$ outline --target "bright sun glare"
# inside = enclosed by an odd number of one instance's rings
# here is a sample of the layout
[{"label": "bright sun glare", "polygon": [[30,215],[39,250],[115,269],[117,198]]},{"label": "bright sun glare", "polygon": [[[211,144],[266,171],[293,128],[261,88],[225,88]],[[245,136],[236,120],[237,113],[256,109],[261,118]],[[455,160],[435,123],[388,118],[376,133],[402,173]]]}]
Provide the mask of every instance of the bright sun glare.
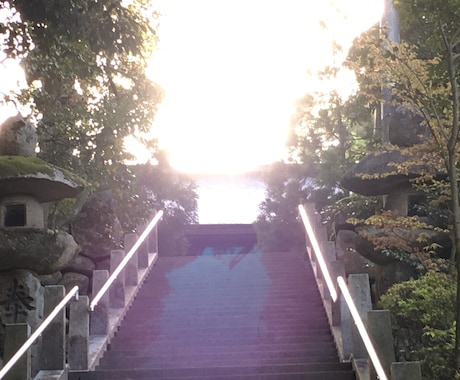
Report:
[{"label": "bright sun glare", "polygon": [[[331,42],[336,39],[346,50],[354,37],[378,21],[382,8],[381,0],[337,0],[333,1],[277,0],[183,0],[179,1],[159,0],[155,3],[161,13],[159,35],[160,41],[159,50],[152,60],[151,77],[165,89],[166,95],[153,126],[153,131],[159,138],[160,144],[168,151],[172,165],[181,171],[216,173],[240,172],[283,159],[289,121],[296,100],[307,92],[318,89],[319,83],[307,70],[314,71],[334,62]],[[331,84],[336,87],[351,88],[351,80],[349,75],[341,79],[341,84]]]},{"label": "bright sun glare", "polygon": [[[201,173],[237,173],[280,160],[285,157],[285,142],[296,99],[325,85],[309,74],[337,61],[332,54],[332,41],[336,41],[347,50],[353,38],[379,20],[384,0],[338,0],[320,1],[296,0],[155,0],[154,7],[161,13],[159,35],[160,41],[158,50],[152,58],[149,73],[150,77],[164,88],[166,94],[151,131],[159,140],[160,146],[167,149],[172,166],[182,171]],[[1,89],[7,91],[23,79],[16,62],[9,68],[7,60],[0,69]],[[336,88],[349,89],[354,85],[349,73],[337,82],[327,84]],[[140,156],[147,153],[128,140],[126,146]],[[8,115],[9,110],[2,113],[2,119]]]}]

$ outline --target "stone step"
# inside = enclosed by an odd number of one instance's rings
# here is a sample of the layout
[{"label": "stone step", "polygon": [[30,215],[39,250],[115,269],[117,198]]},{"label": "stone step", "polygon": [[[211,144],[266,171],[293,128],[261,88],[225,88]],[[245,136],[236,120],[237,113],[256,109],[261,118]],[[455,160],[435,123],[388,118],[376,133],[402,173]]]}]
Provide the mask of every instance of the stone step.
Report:
[{"label": "stone step", "polygon": [[102,370],[95,372],[71,372],[69,375],[69,380],[127,380],[162,379],[246,379],[250,380],[275,379],[304,380],[355,380],[351,365],[347,363],[339,363],[331,362],[329,363],[315,363],[303,364],[244,366],[229,367],[195,368],[145,369],[121,370]]},{"label": "stone step", "polygon": [[[316,349],[321,351],[328,350],[336,350],[334,341],[326,342],[321,341],[317,342],[307,342],[286,344],[284,345],[274,343],[270,344],[266,343],[262,344],[256,344],[241,346],[231,346],[227,345],[216,347],[199,347],[200,353],[209,354],[216,352],[217,349],[219,353],[230,353],[239,352],[243,350],[246,352],[279,352],[283,353],[288,351],[292,352],[297,351],[302,352]],[[133,356],[137,354],[141,356],[145,354],[158,354],[156,353],[167,354],[173,356],[178,356],[197,352],[198,347],[194,346],[189,347],[172,344],[159,345],[151,344],[144,347],[137,346],[133,348],[130,348],[123,345],[114,346],[110,345],[111,356],[120,353],[129,356]]]},{"label": "stone step", "polygon": [[[170,362],[173,357],[174,363],[178,363],[186,361],[193,362],[210,362],[227,361],[237,363],[248,361],[253,362],[265,359],[288,360],[298,360],[299,363],[314,362],[320,362],[329,359],[328,361],[337,357],[336,347],[309,348],[309,349],[280,351],[276,350],[267,350],[253,351],[246,349],[237,350],[235,349],[231,351],[227,349],[219,348],[212,351],[207,347],[202,348],[194,346],[187,352],[184,350],[180,351],[174,350],[162,350],[160,346],[150,351],[146,348],[142,351],[130,350],[111,350],[111,354],[102,359],[100,363],[100,367],[108,367],[112,365],[119,367],[124,360],[130,361],[130,365],[134,365],[137,360],[148,362],[151,359],[163,358]],[[108,366],[107,363],[113,363]],[[174,351],[174,355],[170,354]]]},{"label": "stone step", "polygon": [[138,294],[119,331],[112,340],[95,373],[87,374],[74,374],[68,379],[148,379],[157,378],[172,379],[176,378],[205,379],[279,379],[346,380],[354,379],[350,366],[338,363],[338,355],[314,276],[305,254],[293,253],[278,253],[262,254],[254,252],[246,255],[232,254],[188,257],[160,258]]}]

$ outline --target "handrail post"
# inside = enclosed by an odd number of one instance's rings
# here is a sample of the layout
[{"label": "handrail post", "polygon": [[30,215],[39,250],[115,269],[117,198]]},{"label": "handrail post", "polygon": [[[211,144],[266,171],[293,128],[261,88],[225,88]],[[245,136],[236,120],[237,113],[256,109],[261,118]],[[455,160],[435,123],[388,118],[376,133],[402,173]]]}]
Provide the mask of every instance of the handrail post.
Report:
[{"label": "handrail post", "polygon": [[[368,311],[372,310],[372,304],[369,286],[369,278],[367,274],[350,274],[348,277],[348,287],[350,294],[357,309],[360,317],[365,327],[367,324],[367,315]],[[353,356],[357,359],[361,359],[368,358],[368,354],[365,346],[355,324],[352,324],[351,332]]]},{"label": "handrail post", "polygon": [[[150,253],[149,246],[150,242],[149,241],[149,237],[147,237],[144,241],[139,247],[138,252],[138,267],[141,268],[147,268],[149,263],[149,251]],[[148,224],[144,223],[140,225],[139,226],[137,230],[138,232],[138,235],[140,231],[141,232],[146,229],[147,225]],[[156,230],[157,226],[153,229]]]},{"label": "handrail post", "polygon": [[394,362],[391,366],[391,380],[421,380],[422,376],[421,375],[421,366],[420,362]]},{"label": "handrail post", "polygon": [[68,363],[71,370],[87,370],[89,366],[88,360],[89,350],[89,330],[90,316],[88,311],[89,307],[89,300],[88,296],[80,296],[78,300],[75,300],[70,303],[69,317],[68,352]]},{"label": "handrail post", "polygon": [[[367,329],[370,338],[374,346],[379,348],[379,358],[383,368],[389,379],[391,374],[391,364],[396,361],[395,357],[393,337],[391,325],[390,312],[389,310],[371,310],[367,312]],[[377,377],[377,373],[371,361],[369,364],[370,368],[370,375],[371,379]]]},{"label": "handrail post", "polygon": [[[65,341],[65,308],[63,308],[50,323],[46,329],[42,332],[42,343],[39,358],[39,370],[62,370],[65,368],[66,356],[65,350],[66,346]],[[44,317],[48,316],[62,300],[65,296],[65,287],[61,285],[52,285],[44,287]]]},{"label": "handrail post", "polygon": [[[111,287],[109,289],[109,306],[117,309],[125,307],[125,276],[126,272],[124,268],[114,280]],[[125,256],[126,251],[122,250],[112,250],[110,256],[110,273],[112,274],[114,271],[120,264],[123,260]]]},{"label": "handrail post", "polygon": [[[93,313],[91,313],[90,332],[91,335],[105,335],[109,332],[108,309],[109,301],[107,292],[101,298],[99,302],[94,309]],[[106,270],[93,270],[92,291],[93,294],[97,294],[109,278],[109,272]]]},{"label": "handrail post", "polygon": [[[21,323],[19,324],[5,324],[4,358],[4,362],[8,362],[28,338],[31,331],[30,326],[26,323]],[[31,378],[31,350],[29,348],[7,373],[4,378],[6,380],[29,379]]]},{"label": "handrail post", "polygon": [[[332,302],[331,307],[331,318],[333,326],[341,326],[341,305],[343,304],[343,300],[341,296],[341,291],[337,284],[337,281],[334,282],[338,297],[336,302]],[[330,263],[331,275],[335,279],[340,276],[345,277],[346,276],[344,263],[339,261],[334,261]]]},{"label": "handrail post", "polygon": [[[130,285],[134,286],[138,285],[139,280],[138,279],[138,270],[139,266],[138,261],[138,251],[136,250],[133,254],[131,258],[126,265],[125,270],[125,285]],[[130,251],[138,239],[138,236],[135,234],[127,234],[124,238],[124,250],[126,253]]]}]

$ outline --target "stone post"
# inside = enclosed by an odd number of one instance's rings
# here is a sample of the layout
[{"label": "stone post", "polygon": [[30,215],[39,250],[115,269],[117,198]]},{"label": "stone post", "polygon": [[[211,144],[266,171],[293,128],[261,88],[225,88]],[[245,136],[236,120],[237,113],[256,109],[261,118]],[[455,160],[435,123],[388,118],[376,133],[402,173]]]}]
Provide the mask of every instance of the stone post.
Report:
[{"label": "stone post", "polygon": [[352,328],[353,322],[351,314],[348,308],[343,294],[339,291],[339,297],[340,316],[341,320],[340,324],[342,333],[342,347],[343,357],[346,361],[349,359],[352,353],[353,346],[352,341]]},{"label": "stone post", "polygon": [[[137,250],[129,261],[126,266],[125,275],[125,284],[134,286],[138,285],[139,280],[138,279],[138,266],[139,268],[138,259],[138,255]],[[127,234],[124,238],[124,248],[125,254],[129,254],[128,253],[134,245],[137,242],[138,238],[136,234]]]},{"label": "stone post", "polygon": [[[123,269],[111,285],[109,289],[109,303],[110,307],[115,308],[123,308],[125,305],[125,270]],[[110,273],[113,273],[125,257],[125,251],[121,250],[112,250],[110,257]]]},{"label": "stone post", "polygon": [[[147,236],[143,243],[139,246],[138,253],[138,264],[139,268],[147,268],[149,263],[148,261],[149,257],[148,258],[149,250],[149,236]],[[138,235],[140,236],[147,226],[148,225],[144,223],[138,227]]]},{"label": "stone post", "polygon": [[332,326],[341,326],[341,307],[342,299],[340,289],[337,284],[337,277],[341,276],[344,280],[346,277],[344,263],[339,261],[332,261],[330,264],[331,277],[332,277],[338,297],[336,302],[332,302],[331,306],[332,322]]},{"label": "stone post", "polygon": [[68,349],[68,363],[71,370],[87,370],[89,365],[88,361],[89,349],[89,298],[86,296],[80,296],[78,300],[75,300],[70,303],[69,320]]},{"label": "stone post", "polygon": [[[335,246],[334,242],[330,241],[326,241],[321,243],[321,249],[325,263],[334,282],[335,278],[332,276],[331,269],[331,262],[335,261],[336,259],[335,250]],[[331,297],[329,289],[326,283],[324,278],[323,281],[323,299],[327,301],[332,299],[331,298]]]},{"label": "stone post", "polygon": [[[377,351],[378,350],[377,354],[379,358],[386,375],[390,378],[391,368],[391,364],[395,361],[394,344],[391,326],[390,311],[386,310],[372,310],[367,312],[367,330],[372,343]],[[371,379],[376,378],[377,376],[375,369],[370,361],[370,373]]]},{"label": "stone post", "polygon": [[394,362],[391,366],[391,380],[421,380],[421,367],[419,362]]},{"label": "stone post", "polygon": [[149,235],[148,239],[149,243],[149,253],[158,253],[158,223],[152,230]]},{"label": "stone post", "polygon": [[[108,310],[109,302],[109,296],[107,291],[99,301],[94,310],[91,314],[90,319],[90,335],[107,335],[109,330]],[[92,294],[95,295],[97,294],[109,277],[109,272],[106,270],[94,270],[93,273],[92,290]]]},{"label": "stone post", "polygon": [[[365,327],[367,324],[367,315],[368,311],[372,310],[372,305],[370,291],[369,278],[367,274],[351,274],[348,278],[348,289]],[[369,358],[368,357],[367,351],[357,329],[355,324],[353,322],[351,326],[352,350],[354,358],[359,359]]]},{"label": "stone post", "polygon": [[[66,323],[65,308],[63,308],[56,316],[42,333],[42,343],[39,358],[39,370],[61,370],[65,369],[66,357],[65,330]],[[45,286],[44,291],[44,319],[54,310],[56,306],[65,296],[65,288],[61,285],[55,285],[51,286]]]},{"label": "stone post", "polygon": [[[6,364],[11,358],[20,348],[28,338],[30,334],[30,326],[24,322],[20,324],[5,324],[4,356],[4,363]],[[4,380],[22,380],[31,378],[31,351],[29,348],[20,359],[16,363],[5,376]]]}]

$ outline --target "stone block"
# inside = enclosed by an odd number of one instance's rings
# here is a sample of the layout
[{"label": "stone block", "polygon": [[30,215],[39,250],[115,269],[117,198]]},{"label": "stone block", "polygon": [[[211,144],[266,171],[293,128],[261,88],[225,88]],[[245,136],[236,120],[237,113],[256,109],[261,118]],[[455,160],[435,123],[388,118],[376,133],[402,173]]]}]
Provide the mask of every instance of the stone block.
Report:
[{"label": "stone block", "polygon": [[421,367],[419,362],[394,362],[391,366],[391,380],[421,380],[422,376],[421,375]]},{"label": "stone block", "polygon": [[[109,296],[107,291],[98,302],[90,316],[90,335],[106,335],[109,330],[108,308],[109,304]],[[105,283],[109,277],[109,272],[106,270],[95,270],[93,273],[93,284],[92,293],[94,297],[102,287]]]},{"label": "stone block", "polygon": [[75,300],[70,303],[69,320],[68,355],[68,363],[71,370],[88,370],[89,338],[89,300],[87,296],[80,296],[78,300]]},{"label": "stone block", "polygon": [[[113,308],[123,308],[125,305],[125,270],[122,270],[114,281],[111,285],[109,289],[109,306]],[[125,251],[121,250],[112,250],[111,253],[110,270],[111,275],[122,261],[125,256]]]},{"label": "stone block", "polygon": [[[367,324],[367,315],[368,311],[372,310],[372,304],[370,291],[369,278],[368,274],[353,274],[348,276],[348,289],[365,327]],[[356,358],[367,358],[368,354],[357,328],[353,322],[351,328],[352,347],[353,356]]]},{"label": "stone block", "polygon": [[[125,284],[134,286],[138,285],[139,280],[138,279],[138,270],[139,266],[138,261],[138,255],[137,251],[136,251],[126,265],[125,274]],[[138,239],[137,235],[133,234],[126,234],[124,240],[124,248],[125,254],[128,254]]]},{"label": "stone block", "polygon": [[[4,365],[8,362],[21,347],[28,338],[30,334],[30,326],[24,322],[19,324],[5,324],[4,356]],[[31,350],[29,349],[24,354],[16,363],[4,377],[5,380],[19,380],[30,379],[31,375]]]},{"label": "stone block", "polygon": [[[390,377],[391,365],[395,360],[394,344],[391,326],[390,311],[386,310],[372,310],[367,313],[367,330],[372,343],[377,352],[377,355],[387,376]],[[375,367],[371,363],[370,368],[371,378],[376,377]]]},{"label": "stone block", "polygon": [[[66,357],[65,342],[65,308],[63,308],[50,323],[46,329],[42,332],[42,344],[39,357],[39,366],[41,370],[61,370],[65,368]],[[56,306],[65,296],[65,288],[61,285],[56,285],[52,286],[46,286],[44,289],[44,316],[45,318],[52,313]]]}]

